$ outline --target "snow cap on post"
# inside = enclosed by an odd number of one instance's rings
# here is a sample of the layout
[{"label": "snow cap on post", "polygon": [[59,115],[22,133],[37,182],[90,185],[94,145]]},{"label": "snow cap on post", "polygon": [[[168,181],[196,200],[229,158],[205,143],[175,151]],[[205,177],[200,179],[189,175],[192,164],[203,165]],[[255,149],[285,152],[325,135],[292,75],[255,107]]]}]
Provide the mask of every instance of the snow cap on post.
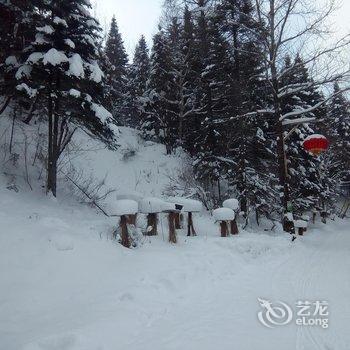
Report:
[{"label": "snow cap on post", "polygon": [[177,213],[181,212],[181,211],[183,207],[182,205],[175,203],[168,202],[164,202],[163,207],[163,212],[172,212]]},{"label": "snow cap on post", "polygon": [[235,218],[235,213],[232,209],[228,208],[219,208],[213,211],[213,215],[217,222],[218,221],[227,221],[234,220]]},{"label": "snow cap on post", "polygon": [[202,204],[201,202],[196,200],[179,197],[169,197],[168,200],[169,202],[184,206],[183,207],[182,210],[182,212],[201,212],[202,210]]},{"label": "snow cap on post", "polygon": [[162,212],[164,207],[165,207],[165,202],[162,200],[161,199],[152,197],[147,197],[149,198],[144,198],[140,201],[139,205],[140,209],[140,212],[146,214],[153,214]]},{"label": "snow cap on post", "polygon": [[118,216],[127,215],[134,215],[138,213],[138,204],[136,201],[132,200],[124,199],[125,200],[120,200],[116,201],[115,205],[113,209],[114,213],[113,214]]},{"label": "snow cap on post", "polygon": [[237,199],[231,198],[232,199],[228,199],[223,202],[223,207],[226,208],[233,209],[231,210],[237,211],[239,208],[239,203]]},{"label": "snow cap on post", "polygon": [[301,220],[294,220],[294,226],[297,228],[307,228],[308,224],[307,221]]}]

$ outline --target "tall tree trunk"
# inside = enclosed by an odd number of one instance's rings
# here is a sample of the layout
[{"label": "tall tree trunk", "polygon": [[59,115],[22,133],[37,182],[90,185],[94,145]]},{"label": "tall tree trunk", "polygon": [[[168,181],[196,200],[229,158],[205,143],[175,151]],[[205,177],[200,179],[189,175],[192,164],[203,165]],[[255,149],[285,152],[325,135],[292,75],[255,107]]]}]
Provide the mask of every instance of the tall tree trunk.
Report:
[{"label": "tall tree trunk", "polygon": [[47,171],[47,193],[51,192],[54,197],[58,196],[57,195],[57,170],[58,160],[60,153],[58,142],[58,135],[59,129],[58,131],[59,118],[54,111],[54,103],[51,96],[49,96],[48,103],[48,121],[49,119],[48,126],[49,130],[48,131],[48,148]]},{"label": "tall tree trunk", "polygon": [[286,154],[285,149],[285,145],[283,131],[283,127],[281,122],[277,120],[277,152],[279,171],[279,177],[280,191],[281,203],[283,207],[283,217],[282,222],[284,231],[289,232],[290,225],[286,219],[285,215],[288,210],[288,205],[290,201],[289,187],[288,182],[288,174]]}]

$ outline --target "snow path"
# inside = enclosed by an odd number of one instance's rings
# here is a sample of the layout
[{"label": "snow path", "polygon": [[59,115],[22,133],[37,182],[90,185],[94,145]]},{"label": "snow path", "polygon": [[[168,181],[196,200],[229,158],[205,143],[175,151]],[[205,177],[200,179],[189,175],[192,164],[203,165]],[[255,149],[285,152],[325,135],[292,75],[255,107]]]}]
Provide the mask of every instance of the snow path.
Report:
[{"label": "snow path", "polygon": [[[290,350],[348,350],[350,346],[348,327],[350,319],[349,297],[350,293],[350,237],[349,222],[332,222],[326,226],[318,224],[305,236],[292,244],[288,235],[243,232],[239,237],[225,239],[218,237],[218,229],[208,217],[196,218],[199,236],[188,239],[182,235],[177,246],[170,245],[160,236],[147,241],[139,250],[126,250],[99,234],[108,230],[113,223],[85,208],[48,200],[37,201],[34,209],[32,195],[15,194],[1,191],[0,203],[0,350],[173,350],[211,350],[217,348],[224,350]],[[330,329],[299,327],[292,324],[275,329],[267,329],[258,322],[257,313],[260,309],[257,297],[275,301],[282,300],[293,306],[297,300],[327,300],[330,305]]]}]

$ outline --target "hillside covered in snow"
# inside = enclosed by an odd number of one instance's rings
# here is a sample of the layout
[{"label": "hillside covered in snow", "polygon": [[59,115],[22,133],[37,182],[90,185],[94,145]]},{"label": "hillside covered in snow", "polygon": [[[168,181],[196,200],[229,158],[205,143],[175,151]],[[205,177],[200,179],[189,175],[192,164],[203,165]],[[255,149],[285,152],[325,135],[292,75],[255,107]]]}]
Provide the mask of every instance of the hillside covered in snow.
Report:
[{"label": "hillside covered in snow", "polygon": [[[350,350],[350,287],[350,164],[349,35],[340,37],[332,27],[337,1],[273,0],[146,0],[107,1],[109,26],[98,15],[101,1],[79,0],[1,1],[0,6],[0,350]],[[151,1],[159,5],[160,18],[152,30],[154,36],[141,35],[132,48],[122,15],[137,33],[149,20],[136,23],[134,19],[150,17]]]},{"label": "hillside covered in snow", "polygon": [[[70,196],[65,186],[70,185],[62,175],[59,183],[63,193],[56,199],[45,196],[45,189],[38,187],[30,188],[23,173],[23,168],[17,164],[2,169],[0,187],[0,350],[37,350],[156,349],[212,349],[219,344],[221,349],[236,347],[241,350],[262,349],[326,349],[346,350],[350,341],[346,334],[349,311],[347,300],[350,290],[348,279],[349,263],[349,236],[344,222],[335,222],[328,226],[317,222],[305,236],[292,243],[289,235],[282,232],[278,225],[274,230],[253,227],[243,230],[239,221],[240,235],[221,239],[219,226],[209,212],[194,214],[194,223],[198,237],[186,237],[186,230],[178,230],[178,244],[170,244],[167,238],[168,226],[166,216],[161,215],[158,236],[144,237],[137,249],[125,249],[111,235],[119,223],[116,217],[106,217],[97,209],[81,203],[79,196]],[[122,127],[118,152],[106,150],[102,145],[81,135],[74,141],[80,150],[72,155],[63,172],[81,169],[99,179],[105,178],[106,186],[117,190],[109,195],[104,208],[109,211],[119,195],[163,196],[172,179],[187,162],[185,155],[167,156],[162,145],[141,141],[133,129]],[[258,298],[276,301],[282,300],[292,306],[299,300],[327,300],[330,305],[330,328],[302,327],[292,324],[271,330],[259,323],[257,315],[261,307]],[[31,178],[41,172],[39,168],[30,166],[28,172]],[[28,149],[35,151],[35,139],[30,139]],[[34,153],[29,152],[28,164],[32,164]]]}]

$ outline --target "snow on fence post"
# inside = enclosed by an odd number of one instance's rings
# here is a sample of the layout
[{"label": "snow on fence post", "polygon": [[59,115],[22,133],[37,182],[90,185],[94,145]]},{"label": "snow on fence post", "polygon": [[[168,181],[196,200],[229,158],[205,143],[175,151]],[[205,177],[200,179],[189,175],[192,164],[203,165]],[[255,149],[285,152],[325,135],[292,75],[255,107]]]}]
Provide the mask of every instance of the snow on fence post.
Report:
[{"label": "snow on fence post", "polygon": [[292,212],[286,212],[284,216],[285,227],[285,231],[290,233],[293,234],[295,233],[294,217]]},{"label": "snow on fence post", "polygon": [[176,227],[175,223],[176,219],[176,215],[180,213],[183,206],[178,204],[173,203],[165,202],[163,207],[163,211],[164,213],[168,213],[169,235],[169,242],[172,243],[177,243]]},{"label": "snow on fence post", "polygon": [[294,227],[298,230],[298,234],[302,236],[307,230],[308,222],[304,220],[294,220]]},{"label": "snow on fence post", "polygon": [[158,234],[157,225],[158,221],[158,217],[157,215],[163,211],[164,201],[160,199],[152,197],[147,197],[149,198],[143,198],[140,202],[140,212],[144,214],[147,214],[147,226],[146,235],[149,236],[154,236]]},{"label": "snow on fence post", "polygon": [[[201,202],[196,200],[178,197],[172,197],[168,198],[169,202],[184,206],[183,207],[181,212],[188,213],[187,228],[187,236],[196,236],[197,234],[194,227],[193,218],[193,213],[197,213],[202,211],[202,204]],[[179,221],[181,222],[180,217],[181,213],[177,213],[176,215]],[[177,219],[175,217],[175,223]]]},{"label": "snow on fence post", "polygon": [[[117,200],[132,200],[138,203],[143,198],[142,195],[136,192],[119,192],[117,195]],[[128,224],[136,226],[137,218],[137,213],[133,214],[135,215],[129,215],[128,218]]]},{"label": "snow on fence post", "polygon": [[227,222],[230,221],[234,220],[235,216],[235,212],[232,209],[228,208],[219,208],[213,211],[213,215],[216,221],[216,222],[220,222],[221,232],[221,237],[226,237],[229,235],[228,224]]},{"label": "snow on fence post", "polygon": [[121,243],[124,247],[131,248],[131,243],[130,236],[128,230],[128,224],[133,224],[136,220],[136,216],[138,212],[138,203],[133,200],[124,199],[126,200],[119,200],[117,201],[114,209],[115,215],[120,216],[120,220],[119,224],[120,228]]},{"label": "snow on fence post", "polygon": [[239,233],[236,217],[236,214],[239,208],[239,203],[237,199],[231,198],[233,199],[228,199],[223,202],[223,207],[226,208],[232,209],[235,213],[235,215],[234,219],[230,221],[230,230],[232,235],[235,235]]}]

